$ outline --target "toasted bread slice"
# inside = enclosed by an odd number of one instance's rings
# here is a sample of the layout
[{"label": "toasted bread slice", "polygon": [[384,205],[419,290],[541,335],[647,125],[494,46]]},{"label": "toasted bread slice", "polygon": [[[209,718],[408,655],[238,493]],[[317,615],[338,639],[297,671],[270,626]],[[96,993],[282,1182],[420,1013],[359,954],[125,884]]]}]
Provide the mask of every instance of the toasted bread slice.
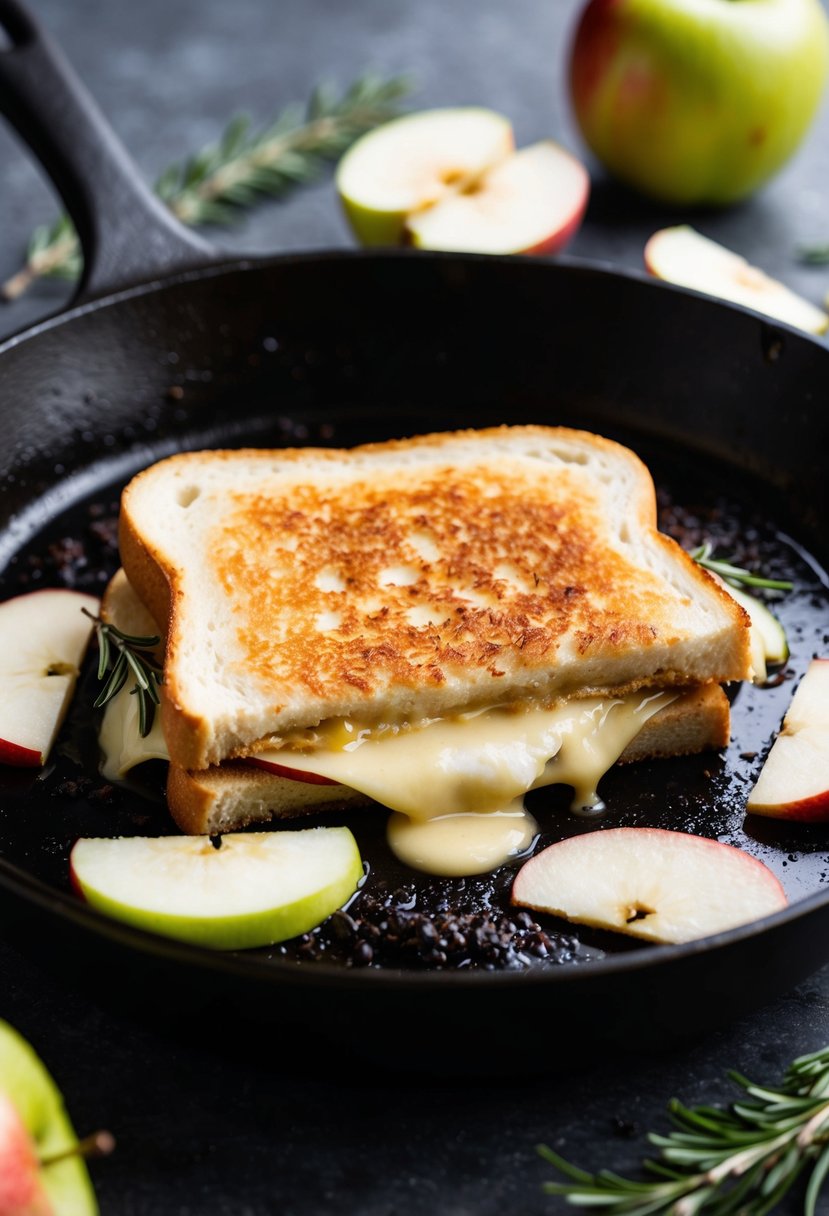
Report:
[{"label": "toasted bread slice", "polygon": [[167,800],[173,818],[182,832],[189,834],[220,834],[256,823],[323,812],[335,812],[351,807],[376,805],[362,793],[340,785],[323,785],[291,780],[269,773],[243,761],[228,761],[221,765],[198,771],[187,771],[174,764],[170,765],[167,786]]},{"label": "toasted bread slice", "polygon": [[[341,785],[322,785],[287,779],[238,760],[200,771],[187,771],[172,763],[170,767],[167,789],[168,804],[179,829],[188,834],[217,834],[258,822],[353,807],[377,806],[360,793]],[[707,685],[689,690],[650,719],[618,759],[622,763],[687,754],[724,747],[729,742],[729,701],[719,685]]]},{"label": "toasted bread slice", "polygon": [[575,430],[529,426],[434,435],[347,450],[217,451],[176,455],[137,475],[123,494],[120,537],[123,566],[140,599],[167,631],[162,716],[171,757],[183,769],[198,770],[253,751],[263,739],[341,716],[368,722],[417,719],[529,698],[546,703],[592,693],[737,680],[750,675],[748,617],[673,541],[657,533],[653,480],[637,456],[614,442]]}]

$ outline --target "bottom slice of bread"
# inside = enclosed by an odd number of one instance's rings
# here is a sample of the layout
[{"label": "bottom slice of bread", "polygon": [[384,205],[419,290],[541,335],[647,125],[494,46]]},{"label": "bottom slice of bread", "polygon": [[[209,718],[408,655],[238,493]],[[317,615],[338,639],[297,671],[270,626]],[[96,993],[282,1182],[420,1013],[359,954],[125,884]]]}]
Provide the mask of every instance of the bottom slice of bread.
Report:
[{"label": "bottom slice of bread", "polygon": [[[188,771],[171,763],[167,791],[170,812],[181,831],[190,834],[219,834],[259,822],[373,804],[365,795],[348,787],[290,780],[237,760],[199,771]],[[690,754],[726,746],[729,740],[730,716],[728,699],[720,686],[713,684],[693,688],[650,718],[619,758],[620,763]]]}]

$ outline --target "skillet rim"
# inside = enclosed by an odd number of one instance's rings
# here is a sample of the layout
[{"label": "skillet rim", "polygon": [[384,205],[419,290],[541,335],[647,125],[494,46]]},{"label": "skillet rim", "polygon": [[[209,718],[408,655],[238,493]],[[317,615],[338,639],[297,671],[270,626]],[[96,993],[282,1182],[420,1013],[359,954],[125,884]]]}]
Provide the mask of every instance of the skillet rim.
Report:
[{"label": "skillet rim", "polygon": [[829,887],[799,899],[771,915],[704,938],[676,944],[644,944],[639,948],[582,963],[535,966],[520,970],[425,969],[421,971],[389,967],[359,968],[321,962],[298,964],[291,959],[265,958],[252,952],[213,950],[144,930],[110,918],[70,894],[53,888],[0,857],[0,884],[24,900],[34,903],[42,910],[63,915],[72,924],[149,955],[270,984],[277,984],[287,976],[298,987],[344,986],[354,988],[368,984],[391,989],[414,986],[419,990],[446,987],[449,982],[470,987],[546,987],[550,984],[588,982],[590,977],[641,972],[730,947],[811,915],[829,904]]},{"label": "skillet rim", "polygon": [[428,261],[432,262],[534,266],[556,274],[558,270],[636,283],[646,288],[699,300],[710,306],[753,319],[768,327],[776,328],[816,348],[829,351],[829,330],[825,337],[814,335],[753,309],[697,290],[656,278],[643,269],[619,266],[609,261],[564,254],[552,257],[542,255],[506,254],[500,255],[421,250],[412,248],[333,248],[266,255],[242,255],[211,262],[197,268],[154,277],[59,310],[9,335],[0,342],[0,356],[41,334],[108,307],[186,283],[204,281],[227,274],[265,270],[276,266],[319,262]]}]

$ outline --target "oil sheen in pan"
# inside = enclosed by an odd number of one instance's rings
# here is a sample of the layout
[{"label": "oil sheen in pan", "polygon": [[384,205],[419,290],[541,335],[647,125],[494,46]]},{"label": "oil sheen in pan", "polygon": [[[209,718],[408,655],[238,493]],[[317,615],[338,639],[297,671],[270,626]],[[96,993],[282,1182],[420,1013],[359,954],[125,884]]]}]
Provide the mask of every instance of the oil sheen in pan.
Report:
[{"label": "oil sheen in pan", "polygon": [[[829,650],[829,580],[817,562],[758,506],[763,488],[746,483],[723,495],[723,472],[670,451],[632,442],[649,465],[659,486],[660,526],[688,548],[710,539],[719,553],[771,577],[790,579],[796,588],[771,604],[787,630],[792,656],[777,681],[764,688],[741,686],[733,696],[731,745],[725,753],[640,763],[611,770],[601,784],[607,825],[657,826],[695,832],[742,848],[771,866],[793,901],[820,889],[829,879],[829,826],[796,825],[744,815],[745,800],[796,685],[811,657]],[[408,870],[395,859],[385,844],[385,813],[363,810],[344,817],[355,833],[369,868],[367,883],[352,903],[313,933],[259,953],[312,965],[317,959],[352,966],[491,970],[587,963],[607,952],[648,948],[629,940],[517,911],[508,904],[514,866],[477,878],[437,879]],[[95,676],[87,662],[69,717],[45,772],[0,770],[0,854],[20,871],[68,892],[68,852],[78,835],[165,834],[174,830],[163,802],[164,765],[146,765],[129,784],[114,789],[99,779],[94,716]],[[2,598],[40,587],[64,585],[99,594],[118,563],[116,533],[118,485],[110,485],[55,516],[13,556],[0,575]],[[528,803],[540,827],[540,846],[593,828],[569,811],[570,790],[553,788],[531,795]]]}]

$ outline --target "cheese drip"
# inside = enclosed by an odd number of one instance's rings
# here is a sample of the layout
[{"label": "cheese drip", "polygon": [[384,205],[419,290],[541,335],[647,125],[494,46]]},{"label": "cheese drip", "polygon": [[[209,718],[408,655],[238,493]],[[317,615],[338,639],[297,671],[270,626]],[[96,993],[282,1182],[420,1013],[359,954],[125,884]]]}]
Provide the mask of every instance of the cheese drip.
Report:
[{"label": "cheese drip", "polygon": [[[282,766],[323,777],[362,792],[393,811],[388,827],[389,846],[404,863],[433,874],[460,876],[486,872],[528,849],[537,827],[522,801],[529,790],[558,783],[574,787],[573,810],[599,810],[598,783],[647,721],[681,694],[667,691],[579,699],[553,709],[531,706],[496,708],[428,722],[417,726],[368,728],[346,720],[331,721],[312,731],[299,732],[279,747],[258,751],[256,759],[261,766]],[[136,699],[125,688],[107,705],[100,736],[104,759],[102,773],[109,781],[121,778],[133,765],[152,758],[169,758],[157,714],[150,735],[142,739],[138,730]]]},{"label": "cheese drip", "polygon": [[601,806],[596,785],[648,720],[678,696],[674,691],[623,696],[586,698],[555,708],[499,708],[437,720],[416,728],[367,730],[348,722],[325,725],[316,733],[313,751],[287,747],[256,753],[259,764],[283,765],[330,779],[360,791],[396,812],[389,824],[388,843],[403,862],[428,872],[458,876],[486,872],[529,847],[537,827],[521,801],[529,790],[552,784],[568,784],[574,788],[574,808]]},{"label": "cheese drip", "polygon": [[150,732],[145,738],[140,735],[138,701],[136,696],[131,694],[129,681],[106,705],[99,735],[99,744],[103,757],[100,769],[102,776],[108,781],[122,780],[130,769],[141,763],[154,759],[169,760],[169,754],[161,726],[160,713],[156,712]]}]

